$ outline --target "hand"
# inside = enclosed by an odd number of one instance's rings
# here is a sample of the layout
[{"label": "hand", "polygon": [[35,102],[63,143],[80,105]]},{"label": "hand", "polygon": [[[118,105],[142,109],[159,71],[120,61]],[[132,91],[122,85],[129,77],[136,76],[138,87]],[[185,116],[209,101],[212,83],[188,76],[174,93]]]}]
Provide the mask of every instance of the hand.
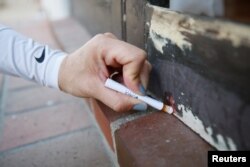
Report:
[{"label": "hand", "polygon": [[131,109],[139,103],[141,106],[146,105],[141,102],[133,98],[114,91],[104,87],[104,83],[113,71],[113,69],[121,70],[123,79],[125,85],[136,93],[140,93],[140,88],[147,86],[148,79],[151,69],[151,65],[146,59],[146,55],[145,51],[125,42],[118,40],[112,33],[98,34],[90,40],[82,47],[73,53],[66,56],[61,65],[59,73],[59,86],[61,90],[78,97],[91,97],[99,100],[114,110],[119,112],[122,111],[127,111]]}]

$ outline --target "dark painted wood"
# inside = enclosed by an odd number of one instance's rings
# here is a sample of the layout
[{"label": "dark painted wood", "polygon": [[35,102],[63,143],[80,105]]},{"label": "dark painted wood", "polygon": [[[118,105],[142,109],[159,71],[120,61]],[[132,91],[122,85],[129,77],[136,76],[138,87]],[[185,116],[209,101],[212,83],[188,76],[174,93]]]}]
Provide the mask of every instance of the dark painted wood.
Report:
[{"label": "dark painted wood", "polygon": [[[180,49],[175,42],[167,38],[162,38],[161,34],[157,34],[159,41],[169,41],[162,47],[163,53],[159,52],[155,47],[150,35],[148,39],[147,47],[149,59],[153,66],[149,87],[152,92],[159,97],[163,97],[165,91],[171,92],[175,99],[177,105],[182,104],[191,110],[196,117],[201,120],[204,126],[204,132],[208,133],[206,128],[212,128],[213,132],[211,135],[215,143],[219,143],[217,135],[222,135],[227,145],[226,147],[229,148],[229,144],[226,140],[227,136],[235,142],[238,150],[250,150],[250,135],[249,131],[250,127],[250,76],[250,49],[248,36],[243,39],[240,46],[234,47],[231,41],[215,39],[208,34],[213,33],[220,33],[215,29],[211,29],[204,33],[194,34],[182,32],[192,45],[192,49]],[[209,22],[209,18],[202,18],[191,16],[195,20],[203,19]],[[178,109],[178,114],[182,117],[182,110]],[[148,13],[152,13],[152,9],[148,7]],[[166,12],[161,14],[161,16],[171,14]],[[148,21],[150,22],[152,18],[149,14]],[[211,25],[213,25],[213,21],[211,18]]]},{"label": "dark painted wood", "polygon": [[145,35],[144,31],[145,25],[145,19],[144,10],[146,1],[130,0],[126,0],[126,30],[127,38],[126,36],[127,42],[128,42],[139,47],[144,49],[145,47]]}]

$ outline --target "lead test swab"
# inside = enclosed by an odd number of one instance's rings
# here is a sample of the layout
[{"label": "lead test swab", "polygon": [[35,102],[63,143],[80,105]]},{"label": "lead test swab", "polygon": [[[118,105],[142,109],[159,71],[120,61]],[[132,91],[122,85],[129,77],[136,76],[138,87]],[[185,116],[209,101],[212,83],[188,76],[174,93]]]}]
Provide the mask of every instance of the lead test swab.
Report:
[{"label": "lead test swab", "polygon": [[108,78],[105,83],[105,87],[109,88],[116,91],[132,97],[133,97],[146,103],[152,107],[158,110],[160,110],[168,113],[171,114],[173,113],[173,108],[170,106],[166,105],[162,102],[154,99],[150,97],[146,96],[139,95],[135,93],[123,85],[113,80]]}]

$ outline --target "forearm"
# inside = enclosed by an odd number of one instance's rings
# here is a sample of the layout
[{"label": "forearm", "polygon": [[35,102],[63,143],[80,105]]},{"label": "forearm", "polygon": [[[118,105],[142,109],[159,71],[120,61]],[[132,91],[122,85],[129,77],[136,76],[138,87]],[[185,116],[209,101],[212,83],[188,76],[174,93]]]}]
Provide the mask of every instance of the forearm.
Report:
[{"label": "forearm", "polygon": [[8,74],[19,76],[26,79],[35,81],[42,85],[51,87],[58,88],[58,75],[60,66],[62,61],[66,55],[65,53],[58,50],[54,50],[45,45],[40,44],[29,38],[25,37],[9,28],[4,26],[0,25],[0,71],[4,72]]}]

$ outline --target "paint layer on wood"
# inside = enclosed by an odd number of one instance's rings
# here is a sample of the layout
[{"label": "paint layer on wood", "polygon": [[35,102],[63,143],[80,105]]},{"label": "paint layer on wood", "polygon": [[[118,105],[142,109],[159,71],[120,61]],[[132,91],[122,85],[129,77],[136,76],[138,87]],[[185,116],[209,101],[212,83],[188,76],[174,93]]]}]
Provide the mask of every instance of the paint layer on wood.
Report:
[{"label": "paint layer on wood", "polygon": [[250,59],[249,55],[250,51],[250,30],[249,26],[235,23],[223,20],[191,15],[186,15],[151,5],[147,5],[146,13],[147,13],[148,38],[147,47],[149,60],[154,65],[149,86],[152,92],[159,97],[162,97],[164,91],[168,91],[172,93],[176,101],[178,112],[176,116],[208,142],[219,150],[246,150],[250,149],[250,136],[248,132],[250,119],[250,100],[249,96],[250,92],[250,65]]},{"label": "paint layer on wood", "polygon": [[[162,53],[163,53],[162,47],[169,42],[176,44],[181,50],[187,49],[192,50],[192,44],[189,40],[189,37],[185,34],[200,35],[204,35],[217,40],[227,40],[231,42],[234,47],[238,47],[242,45],[250,46],[250,30],[248,26],[244,25],[240,25],[233,23],[220,20],[214,20],[203,18],[195,18],[191,16],[178,13],[173,11],[167,10],[164,8],[148,5],[153,11],[151,20],[150,21],[150,35],[154,43],[156,48]],[[167,38],[169,40],[163,40]]]}]

